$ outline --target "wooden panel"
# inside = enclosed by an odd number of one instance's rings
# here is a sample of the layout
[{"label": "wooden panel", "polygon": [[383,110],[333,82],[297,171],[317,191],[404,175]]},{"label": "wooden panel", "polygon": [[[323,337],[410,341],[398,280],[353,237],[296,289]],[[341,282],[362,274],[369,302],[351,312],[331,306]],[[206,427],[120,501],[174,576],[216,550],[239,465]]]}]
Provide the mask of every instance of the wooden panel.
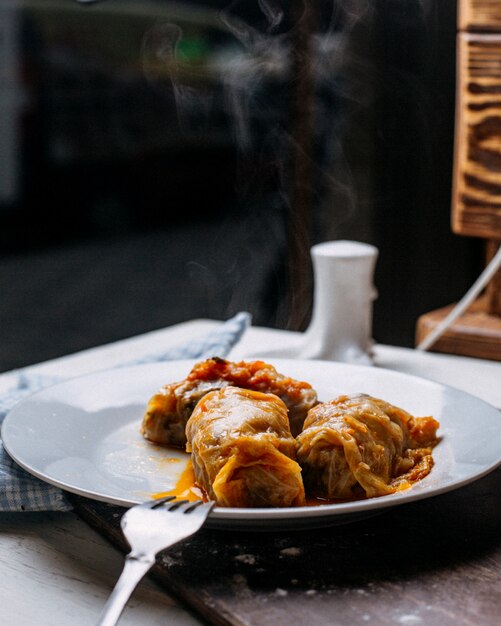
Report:
[{"label": "wooden panel", "polygon": [[[219,626],[277,626],[282,624],[351,626],[363,624],[420,624],[428,626],[498,625],[501,599],[501,468],[471,485],[438,497],[397,507],[364,520],[331,528],[276,532],[237,532],[206,530],[162,553],[153,572],[154,577],[170,592],[207,623]],[[121,549],[125,548],[119,525],[121,510],[113,506],[74,497],[77,512]]]},{"label": "wooden panel", "polygon": [[[459,32],[457,40],[457,72],[456,127],[452,202],[452,228],[457,234],[488,239],[489,257],[493,256],[497,247],[501,231],[501,2],[497,0],[460,0],[458,7]],[[431,348],[435,351],[501,361],[501,271],[488,285],[485,296],[479,300],[440,337]],[[420,316],[416,328],[416,344],[420,343],[450,312],[452,305]]]},{"label": "wooden panel", "polygon": [[459,5],[459,26],[460,30],[478,31],[501,32],[501,6],[499,0],[460,0]]},{"label": "wooden panel", "polygon": [[452,227],[456,233],[469,236],[497,239],[501,230],[501,35],[472,35],[463,33],[458,36],[458,82],[455,167],[452,218]]}]

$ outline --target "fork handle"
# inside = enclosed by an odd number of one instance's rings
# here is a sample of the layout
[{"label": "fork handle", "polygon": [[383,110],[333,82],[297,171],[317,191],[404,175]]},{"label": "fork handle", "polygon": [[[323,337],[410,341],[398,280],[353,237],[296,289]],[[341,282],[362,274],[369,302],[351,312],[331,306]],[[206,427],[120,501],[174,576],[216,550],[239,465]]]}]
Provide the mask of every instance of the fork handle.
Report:
[{"label": "fork handle", "polygon": [[125,557],[124,567],[120,576],[102,611],[96,626],[114,626],[117,622],[127,602],[138,583],[155,563],[155,557],[143,557],[139,559],[130,554]]}]

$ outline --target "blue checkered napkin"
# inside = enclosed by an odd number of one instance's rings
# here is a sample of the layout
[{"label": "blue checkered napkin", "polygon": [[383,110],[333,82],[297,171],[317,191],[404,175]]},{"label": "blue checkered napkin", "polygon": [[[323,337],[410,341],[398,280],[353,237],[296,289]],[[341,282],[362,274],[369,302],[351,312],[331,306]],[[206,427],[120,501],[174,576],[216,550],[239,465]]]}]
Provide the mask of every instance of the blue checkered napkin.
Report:
[{"label": "blue checkered napkin", "polygon": [[[7,454],[0,440],[0,511],[18,512],[23,511],[67,511],[72,508],[63,491],[40,480],[20,468]],[[250,315],[242,311],[218,328],[201,338],[195,339],[184,345],[177,346],[163,352],[154,353],[123,364],[119,367],[181,359],[202,359],[214,356],[225,357],[241,337],[250,324]],[[67,379],[30,373],[28,369],[19,371],[17,385],[0,396],[0,424],[8,412],[19,402],[33,393],[51,385]]]}]

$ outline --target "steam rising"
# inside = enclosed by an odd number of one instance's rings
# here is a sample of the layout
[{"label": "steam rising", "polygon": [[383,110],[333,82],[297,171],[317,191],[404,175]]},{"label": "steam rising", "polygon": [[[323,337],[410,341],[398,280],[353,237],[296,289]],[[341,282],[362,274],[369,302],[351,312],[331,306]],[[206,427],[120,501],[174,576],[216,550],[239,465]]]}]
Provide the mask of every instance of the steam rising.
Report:
[{"label": "steam rising", "polygon": [[[188,33],[175,23],[158,23],[144,35],[142,50],[144,74],[153,86],[171,87],[181,129],[198,132],[201,139],[210,129],[221,107],[231,125],[236,145],[243,161],[251,154],[253,163],[260,161],[260,166],[244,173],[240,182],[243,197],[252,203],[252,220],[259,219],[270,237],[280,239],[271,243],[274,248],[287,246],[285,229],[292,177],[290,166],[291,154],[298,155],[309,163],[316,227],[321,230],[323,238],[336,238],[336,229],[354,216],[358,201],[344,136],[346,117],[368,105],[366,86],[351,47],[351,36],[356,26],[372,9],[369,0],[325,1],[317,23],[305,26],[310,12],[309,0],[254,0],[255,18],[252,23],[241,16],[250,3],[236,0],[219,15],[218,30],[225,43],[206,56],[201,65],[183,56],[183,42]],[[291,128],[291,104],[296,96],[295,87],[307,74],[311,85],[311,96],[305,104],[303,114],[311,120],[311,146],[304,145]],[[301,36],[308,36],[304,50],[297,45]],[[277,235],[277,220],[282,222],[282,232]],[[356,70],[346,76],[346,64]]]},{"label": "steam rising", "polygon": [[178,52],[178,48],[183,36],[183,31],[177,24],[169,23],[159,23],[147,31],[142,42],[142,61],[144,74],[150,83],[156,87],[165,86],[167,81],[172,86],[180,128],[185,129],[190,128],[190,120],[200,118],[200,113],[203,112],[203,119],[207,120],[210,110],[211,94],[196,85],[196,69],[183,61]]},{"label": "steam rising", "polygon": [[[293,15],[291,9],[285,10],[277,0],[255,0],[262,14],[264,27],[260,29],[241,18],[238,14],[243,3],[236,0],[218,16],[220,30],[233,38],[233,45],[227,45],[225,49],[213,54],[204,70],[212,78],[212,85],[208,86],[201,81],[201,69],[185,60],[179,50],[184,34],[180,26],[173,23],[161,23],[148,30],[143,39],[142,54],[144,73],[152,85],[170,80],[174,94],[176,106],[180,119],[189,117],[189,113],[200,112],[210,117],[210,107],[214,105],[214,93],[218,86],[222,88],[227,113],[233,125],[237,145],[243,150],[251,148],[253,137],[249,128],[256,113],[266,113],[261,107],[270,105],[263,87],[274,83],[283,85],[293,80],[291,64],[295,34],[300,27],[305,14]],[[342,9],[333,1],[330,15],[312,34],[312,56],[308,61],[313,68],[315,85],[328,92],[330,98],[336,97],[340,101],[354,97],[350,87],[336,81],[336,74],[345,63],[350,34],[355,26],[370,9],[369,0],[348,0],[342,3]],[[321,113],[322,103],[315,102],[316,114]],[[283,108],[287,112],[287,102],[282,101]],[[285,116],[281,125],[288,126]],[[342,29],[338,27],[342,17]],[[300,4],[299,1],[286,4]],[[282,98],[288,97],[283,91]]]},{"label": "steam rising", "polygon": [[268,21],[270,26],[270,30],[272,30],[280,24],[284,16],[283,10],[279,7],[275,3],[268,0],[258,0],[259,6],[266,17]]}]

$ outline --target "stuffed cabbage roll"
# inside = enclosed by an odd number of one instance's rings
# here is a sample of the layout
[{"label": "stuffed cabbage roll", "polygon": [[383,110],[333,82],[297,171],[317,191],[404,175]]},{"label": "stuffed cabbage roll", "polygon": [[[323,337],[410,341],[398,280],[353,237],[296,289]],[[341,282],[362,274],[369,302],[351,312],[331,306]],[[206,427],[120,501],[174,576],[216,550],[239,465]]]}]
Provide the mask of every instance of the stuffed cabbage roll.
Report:
[{"label": "stuffed cabbage roll", "polygon": [[428,474],[433,464],[431,449],[436,442],[436,431],[439,425],[432,417],[415,418],[407,412],[384,401],[363,394],[354,396],[342,396],[330,402],[319,404],[310,410],[304,424],[303,430],[297,438],[297,459],[303,470],[303,479],[307,493],[312,496],[328,499],[348,499],[363,495],[370,497],[385,495],[407,487],[413,482]]},{"label": "stuffed cabbage roll", "polygon": [[231,386],[227,386],[222,389],[210,392],[199,401],[187,423],[187,450],[191,455],[197,485],[205,490],[209,498],[221,506],[232,507],[283,507],[304,505],[305,499],[301,470],[295,459],[295,441],[290,431],[286,404],[277,396]]},{"label": "stuffed cabbage roll", "polygon": [[277,372],[273,366],[262,361],[242,362],[235,363],[219,358],[212,358],[196,364],[188,375],[185,380],[166,385],[149,400],[142,422],[142,433],[148,439],[156,443],[175,446],[184,446],[186,442],[185,430],[186,424],[197,402],[207,393],[230,385],[246,389],[275,394],[284,401],[289,411],[290,428],[294,436],[300,432],[308,410],[318,402],[315,390],[308,383],[295,380]]}]

